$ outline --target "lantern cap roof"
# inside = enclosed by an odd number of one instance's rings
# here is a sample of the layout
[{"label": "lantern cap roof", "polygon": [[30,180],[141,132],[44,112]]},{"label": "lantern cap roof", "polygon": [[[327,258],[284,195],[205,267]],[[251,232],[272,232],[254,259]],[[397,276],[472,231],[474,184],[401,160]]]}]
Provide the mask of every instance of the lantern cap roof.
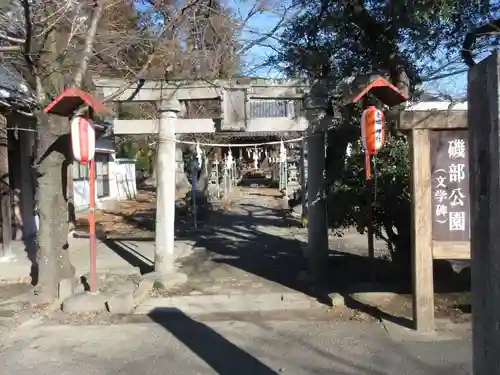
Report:
[{"label": "lantern cap roof", "polygon": [[88,93],[78,88],[67,88],[49,104],[44,108],[44,112],[67,117],[73,115],[76,110],[85,105],[91,108],[96,112],[106,112],[106,108],[102,102]]},{"label": "lantern cap roof", "polygon": [[369,93],[376,97],[380,101],[384,104],[391,107],[402,103],[408,100],[409,98],[408,94],[400,90],[386,79],[380,75],[363,75],[355,78],[349,86],[348,91],[343,102],[343,106],[356,103],[359,101]]}]

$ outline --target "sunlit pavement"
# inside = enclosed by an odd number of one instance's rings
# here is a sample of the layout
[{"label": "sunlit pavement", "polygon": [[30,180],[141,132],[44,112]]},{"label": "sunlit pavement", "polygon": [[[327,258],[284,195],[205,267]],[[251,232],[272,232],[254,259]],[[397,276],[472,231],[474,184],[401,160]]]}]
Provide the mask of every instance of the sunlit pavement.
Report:
[{"label": "sunlit pavement", "polygon": [[145,317],[136,323],[95,326],[44,326],[24,327],[8,338],[3,337],[0,353],[3,374],[71,375],[138,374],[171,375],[206,374],[239,375],[303,374],[368,375],[416,375],[425,374],[448,375],[471,374],[471,345],[469,336],[455,341],[424,342],[392,340],[380,323],[356,322],[333,323],[326,321],[278,321],[261,319],[242,321],[222,320],[196,321],[182,314]]},{"label": "sunlit pavement", "polygon": [[[223,316],[206,316],[195,320],[179,312],[136,316],[124,319],[128,323],[95,325],[100,319],[75,318],[74,325],[62,325],[48,322],[24,326],[0,338],[0,362],[3,375],[189,375],[193,374],[250,375],[288,374],[293,375],[452,375],[471,374],[471,346],[470,333],[466,330],[452,340],[415,339],[374,321],[349,321],[351,314],[342,319],[323,309],[319,313],[304,303],[303,310],[294,315],[285,297],[275,307],[258,299],[259,314],[253,315],[247,310],[251,304],[244,300],[245,312],[239,306]],[[267,285],[274,281],[273,288],[283,296],[286,281],[295,280],[303,259],[290,256],[283,260],[267,256],[279,254],[284,249],[301,254],[300,244],[285,242],[290,233],[299,229],[280,225],[279,215],[254,196],[242,200],[239,205],[220,217],[220,237],[204,244],[203,251],[209,250],[219,262],[208,260],[201,264],[214,264],[203,273],[193,253],[193,272],[199,279],[197,290],[210,288],[208,295],[225,292],[232,295],[238,287],[242,295],[249,297],[250,290],[269,293]],[[228,273],[229,266],[223,268],[220,261],[226,255],[230,266],[241,271],[235,275]],[[244,231],[240,227],[233,231],[237,217],[251,222]],[[219,272],[223,278],[238,280],[227,287],[226,283],[215,283]],[[212,310],[223,309],[223,303],[213,297]],[[273,311],[278,305],[287,310],[283,315]],[[188,305],[178,304],[177,309],[188,312]],[[240,301],[233,296],[230,305],[234,307]],[[139,311],[150,311],[151,304]],[[270,198],[268,205],[274,204]],[[210,310],[204,305],[204,311]]]}]

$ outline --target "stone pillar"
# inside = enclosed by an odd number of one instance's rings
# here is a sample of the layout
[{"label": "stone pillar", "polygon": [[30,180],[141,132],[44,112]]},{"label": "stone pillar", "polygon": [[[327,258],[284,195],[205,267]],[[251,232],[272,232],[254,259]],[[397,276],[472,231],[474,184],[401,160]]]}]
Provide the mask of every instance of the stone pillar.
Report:
[{"label": "stone pillar", "polygon": [[309,122],[307,133],[308,168],[307,179],[307,197],[308,205],[307,209],[308,227],[308,245],[307,254],[309,270],[314,276],[319,275],[324,266],[327,265],[328,251],[328,232],[325,195],[324,187],[325,179],[325,163],[326,159],[325,146],[325,133],[327,128],[331,123],[331,119],[326,113],[326,109],[328,104],[326,96],[322,96],[325,91],[320,87],[314,86],[311,89],[311,94],[306,103],[306,115]]},{"label": "stone pillar", "polygon": [[174,264],[175,258],[174,254],[175,204],[176,185],[175,187],[176,169],[176,156],[175,127],[177,119],[177,114],[180,110],[180,104],[176,101],[161,102],[159,106],[160,117],[158,135],[156,162],[157,194],[156,228],[155,243],[155,252],[154,265],[155,273],[162,275],[172,274],[174,271]]},{"label": "stone pillar", "polygon": [[308,248],[307,254],[309,265],[309,269],[314,273],[320,270],[321,266],[325,264],[325,261],[328,256],[328,236],[326,212],[326,206],[324,190],[325,156],[324,147],[325,138],[323,133],[317,133],[308,139],[308,157],[310,170],[308,171],[307,190]]},{"label": "stone pillar", "polygon": [[302,214],[302,218],[307,217],[307,182],[306,184],[307,178],[307,143],[305,138],[301,141],[300,164],[300,180],[301,192]]}]

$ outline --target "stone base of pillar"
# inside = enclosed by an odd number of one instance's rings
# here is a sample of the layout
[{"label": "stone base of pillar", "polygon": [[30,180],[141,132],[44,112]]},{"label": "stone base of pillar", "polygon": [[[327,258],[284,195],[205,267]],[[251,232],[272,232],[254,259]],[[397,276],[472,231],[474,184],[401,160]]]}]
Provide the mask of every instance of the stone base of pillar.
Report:
[{"label": "stone base of pillar", "polygon": [[169,290],[174,288],[187,282],[188,278],[187,274],[173,270],[173,271],[165,273],[155,272],[144,275],[143,278],[153,281],[153,288],[163,290]]}]

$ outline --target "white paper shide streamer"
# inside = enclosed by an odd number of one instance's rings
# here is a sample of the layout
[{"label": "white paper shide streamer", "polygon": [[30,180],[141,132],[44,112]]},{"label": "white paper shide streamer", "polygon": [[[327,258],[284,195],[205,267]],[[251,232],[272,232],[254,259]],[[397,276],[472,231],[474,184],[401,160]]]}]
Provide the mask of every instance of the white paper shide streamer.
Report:
[{"label": "white paper shide streamer", "polygon": [[259,158],[257,149],[255,146],[253,154],[254,166],[255,169],[258,169],[258,156]]},{"label": "white paper shide streamer", "polygon": [[229,150],[227,155],[226,162],[226,169],[230,170],[232,167],[234,160],[232,155],[232,151],[230,150]]},{"label": "white paper shide streamer", "polygon": [[199,142],[197,142],[196,145],[195,149],[196,153],[197,163],[197,168],[201,168],[202,164],[202,150],[201,150]]},{"label": "white paper shide streamer", "polygon": [[286,149],[284,145],[283,141],[281,141],[280,146],[280,163],[282,163],[286,162]]}]

